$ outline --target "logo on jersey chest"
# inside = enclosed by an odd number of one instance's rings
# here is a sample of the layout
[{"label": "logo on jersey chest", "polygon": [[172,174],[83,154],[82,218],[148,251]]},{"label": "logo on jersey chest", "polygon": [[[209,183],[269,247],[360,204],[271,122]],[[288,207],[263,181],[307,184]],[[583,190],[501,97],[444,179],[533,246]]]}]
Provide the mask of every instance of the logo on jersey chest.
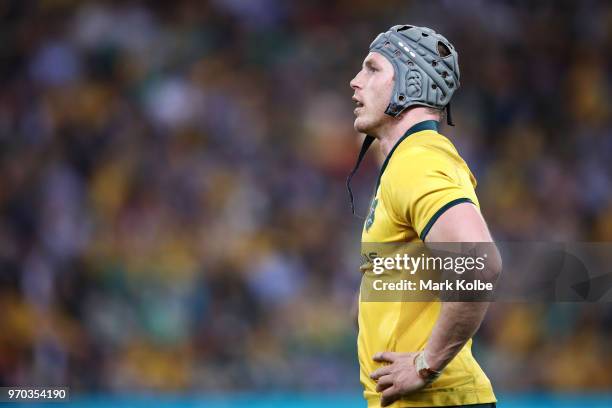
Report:
[{"label": "logo on jersey chest", "polygon": [[375,211],[378,203],[378,199],[374,198],[371,204],[368,215],[366,219],[365,226],[366,232],[369,231],[375,220]]}]

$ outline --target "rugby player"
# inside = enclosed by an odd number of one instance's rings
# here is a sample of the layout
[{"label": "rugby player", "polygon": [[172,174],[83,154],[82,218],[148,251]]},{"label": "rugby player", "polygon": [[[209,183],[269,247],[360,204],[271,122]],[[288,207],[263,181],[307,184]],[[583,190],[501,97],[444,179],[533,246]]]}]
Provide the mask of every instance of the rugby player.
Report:
[{"label": "rugby player", "polygon": [[[350,82],[356,107],[354,129],[367,135],[348,183],[372,142],[376,140],[386,158],[381,168],[370,210],[362,231],[362,243],[405,242],[493,242],[480,210],[475,192],[476,180],[451,142],[439,133],[440,123],[445,117],[450,125],[450,101],[459,84],[458,53],[447,39],[429,28],[406,25],[398,25],[379,35],[373,42],[359,72]],[[358,312],[358,351],[360,366],[360,376],[368,406],[421,407],[456,406],[495,407],[496,399],[490,381],[471,354],[471,339],[482,321],[488,306],[487,302],[367,302],[360,298]],[[496,252],[487,266],[495,275],[501,271],[500,255]]]}]

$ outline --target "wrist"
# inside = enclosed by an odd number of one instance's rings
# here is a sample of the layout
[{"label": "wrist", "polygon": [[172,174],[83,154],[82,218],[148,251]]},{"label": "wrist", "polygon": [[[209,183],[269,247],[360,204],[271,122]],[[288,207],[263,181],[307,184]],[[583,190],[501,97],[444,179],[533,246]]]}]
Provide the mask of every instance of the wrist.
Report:
[{"label": "wrist", "polygon": [[415,357],[414,362],[415,369],[419,377],[424,380],[427,384],[431,383],[437,379],[441,374],[441,370],[437,370],[430,366],[427,360],[425,351],[423,351],[418,353]]},{"label": "wrist", "polygon": [[440,372],[443,370],[446,365],[446,362],[444,361],[443,356],[437,355],[439,356],[437,356],[433,354],[429,351],[425,349],[425,350],[422,351],[425,360],[430,368],[435,371]]}]

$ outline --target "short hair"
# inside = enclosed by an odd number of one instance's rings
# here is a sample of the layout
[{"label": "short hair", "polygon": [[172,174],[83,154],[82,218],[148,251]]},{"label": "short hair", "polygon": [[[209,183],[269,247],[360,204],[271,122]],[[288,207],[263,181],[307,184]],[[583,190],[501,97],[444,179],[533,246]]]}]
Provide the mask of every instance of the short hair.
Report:
[{"label": "short hair", "polygon": [[446,119],[446,109],[444,108],[440,108],[426,107],[428,113],[432,114],[437,115],[439,119],[438,121],[441,122]]}]

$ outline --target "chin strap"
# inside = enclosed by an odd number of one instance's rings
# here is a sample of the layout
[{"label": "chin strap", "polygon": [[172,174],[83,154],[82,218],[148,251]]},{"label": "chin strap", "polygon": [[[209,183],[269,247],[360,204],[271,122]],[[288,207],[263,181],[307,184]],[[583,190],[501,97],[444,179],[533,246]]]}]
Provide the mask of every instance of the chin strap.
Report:
[{"label": "chin strap", "polygon": [[454,124],[452,120],[451,112],[451,108],[450,101],[446,106],[447,120],[447,124],[451,126],[454,126]]},{"label": "chin strap", "polygon": [[350,173],[346,181],[346,184],[349,195],[352,213],[354,216],[355,214],[354,197],[351,189],[350,184],[352,178],[357,171],[366,153],[371,145],[375,139],[375,137],[368,135],[366,135],[360,150],[358,158],[354,167]]}]

